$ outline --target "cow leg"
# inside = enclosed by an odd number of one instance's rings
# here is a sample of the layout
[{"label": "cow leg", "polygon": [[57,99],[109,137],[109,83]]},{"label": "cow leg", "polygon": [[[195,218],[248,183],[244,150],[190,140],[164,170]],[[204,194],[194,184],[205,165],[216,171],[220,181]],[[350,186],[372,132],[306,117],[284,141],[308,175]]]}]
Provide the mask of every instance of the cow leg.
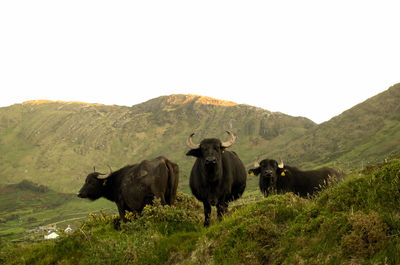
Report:
[{"label": "cow leg", "polygon": [[119,207],[118,211],[119,211],[120,218],[124,223],[128,221],[127,220],[125,217],[125,210],[124,209],[120,209]]},{"label": "cow leg", "polygon": [[120,217],[120,218],[124,223],[128,221],[125,217],[125,211],[126,209],[123,203],[118,203],[117,205]]},{"label": "cow leg", "polygon": [[164,193],[161,193],[160,196],[161,203],[162,205],[166,205],[166,201],[165,198]]},{"label": "cow leg", "polygon": [[204,222],[204,227],[208,227],[210,223],[211,207],[211,205],[207,202],[203,202],[204,210],[205,221]]},{"label": "cow leg", "polygon": [[221,221],[228,208],[228,203],[226,202],[222,202],[217,204],[217,212],[218,220]]},{"label": "cow leg", "polygon": [[[157,192],[153,195],[156,195],[153,197],[157,198],[161,199],[160,200],[161,205],[166,205],[166,202],[164,193],[160,192]],[[154,201],[154,198],[153,199]]]}]

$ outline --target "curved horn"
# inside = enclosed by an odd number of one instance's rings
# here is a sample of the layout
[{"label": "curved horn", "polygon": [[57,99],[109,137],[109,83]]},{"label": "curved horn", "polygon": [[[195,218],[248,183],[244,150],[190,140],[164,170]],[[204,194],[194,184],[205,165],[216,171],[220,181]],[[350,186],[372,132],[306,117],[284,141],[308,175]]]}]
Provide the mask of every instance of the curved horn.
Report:
[{"label": "curved horn", "polygon": [[97,179],[104,179],[108,177],[109,176],[105,173],[95,172],[98,173]]},{"label": "curved horn", "polygon": [[260,161],[258,157],[254,163],[254,167],[256,168],[260,166],[259,162],[260,164]]},{"label": "curved horn", "polygon": [[189,148],[193,149],[197,149],[201,146],[199,144],[195,144],[192,142],[192,138],[194,134],[193,132],[188,138],[187,140],[187,144]]},{"label": "curved horn", "polygon": [[254,163],[254,167],[259,167],[260,166],[259,162],[260,164],[261,158],[260,160],[261,156],[262,155],[258,156],[255,162]]},{"label": "curved horn", "polygon": [[226,131],[230,136],[230,140],[226,142],[222,142],[221,146],[225,148],[227,148],[233,145],[236,139],[236,137],[232,132],[228,131]]},{"label": "curved horn", "polygon": [[112,169],[110,165],[106,165],[109,167],[110,171],[109,175],[110,174],[114,173],[113,172]]},{"label": "curved horn", "polygon": [[107,174],[98,173],[97,179],[105,179],[109,176],[106,176]]},{"label": "curved horn", "polygon": [[100,177],[98,176],[102,176],[106,175],[106,173],[102,173],[96,172],[95,166],[93,166],[94,173],[97,173],[98,174],[97,179],[104,179],[108,177],[109,176],[105,177]]},{"label": "curved horn", "polygon": [[283,169],[284,167],[284,163],[281,157],[280,159],[280,164],[278,164],[278,168],[279,168]]}]

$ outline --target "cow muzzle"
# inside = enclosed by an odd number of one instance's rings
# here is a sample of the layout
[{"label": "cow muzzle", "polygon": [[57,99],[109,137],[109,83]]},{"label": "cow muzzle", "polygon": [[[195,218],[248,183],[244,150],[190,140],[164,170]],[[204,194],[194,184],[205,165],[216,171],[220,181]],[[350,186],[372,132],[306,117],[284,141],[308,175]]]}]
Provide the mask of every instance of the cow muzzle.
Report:
[{"label": "cow muzzle", "polygon": [[265,177],[271,177],[273,173],[273,171],[271,170],[265,170],[262,175]]},{"label": "cow muzzle", "polygon": [[205,159],[205,163],[208,165],[215,165],[217,162],[217,158],[213,156],[212,157],[208,157]]}]

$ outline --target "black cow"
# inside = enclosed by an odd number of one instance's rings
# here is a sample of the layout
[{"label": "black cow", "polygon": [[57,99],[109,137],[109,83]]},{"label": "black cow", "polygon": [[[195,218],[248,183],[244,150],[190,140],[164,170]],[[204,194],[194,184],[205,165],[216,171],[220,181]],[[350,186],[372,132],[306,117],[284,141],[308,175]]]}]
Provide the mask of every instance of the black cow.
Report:
[{"label": "black cow", "polygon": [[192,168],[190,178],[190,187],[193,194],[199,201],[203,202],[205,219],[204,226],[209,226],[211,210],[211,206],[216,206],[219,220],[221,220],[228,207],[228,203],[239,198],[242,194],[246,186],[246,179],[247,175],[244,165],[235,152],[224,150],[233,144],[236,138],[231,132],[227,131],[231,138],[228,142],[222,142],[218,139],[212,138],[202,140],[200,144],[193,144],[192,140],[193,134],[189,136],[187,143],[191,150],[185,155],[193,156],[197,158]]},{"label": "black cow", "polygon": [[248,171],[250,175],[260,175],[259,186],[262,193],[263,193],[266,197],[271,190],[275,190],[278,192],[292,192],[301,196],[306,197],[313,194],[325,186],[330,178],[333,180],[339,180],[342,178],[342,174],[331,168],[325,167],[314,170],[303,170],[293,167],[284,165],[283,160],[279,165],[277,161],[269,159],[265,159],[258,164],[256,162],[256,167],[251,169]]},{"label": "black cow", "polygon": [[119,214],[121,219],[126,223],[125,211],[135,211],[140,213],[146,204],[152,204],[154,197],[160,198],[162,204],[172,205],[175,200],[179,177],[179,170],[178,165],[161,156],[151,160],[145,160],[138,164],[125,166],[117,171],[111,173],[106,177],[102,177],[103,174],[96,172],[89,174],[86,179],[85,183],[77,195],[81,198],[87,198],[91,200],[96,200],[103,197],[116,203],[118,208]]}]

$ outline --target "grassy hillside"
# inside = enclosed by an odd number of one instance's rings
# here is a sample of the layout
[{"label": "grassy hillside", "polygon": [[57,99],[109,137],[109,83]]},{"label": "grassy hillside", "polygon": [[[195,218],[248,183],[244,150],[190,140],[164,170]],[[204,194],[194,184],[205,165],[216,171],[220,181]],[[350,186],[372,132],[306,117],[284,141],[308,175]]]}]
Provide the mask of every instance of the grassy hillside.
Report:
[{"label": "grassy hillside", "polygon": [[[74,219],[78,221],[85,218],[89,212],[105,209],[116,210],[116,205],[105,200],[93,202],[79,199],[74,195],[82,185],[86,176],[95,166],[98,171],[108,172],[108,164],[114,170],[129,164],[163,154],[180,165],[179,190],[189,195],[188,177],[195,158],[184,156],[187,151],[186,140],[189,134],[195,131],[194,142],[206,137],[228,138],[224,130],[232,130],[239,138],[231,149],[237,152],[249,169],[256,158],[283,158],[287,164],[311,168],[322,165],[328,165],[348,171],[361,168],[369,164],[400,156],[400,84],[360,104],[325,123],[318,125],[305,118],[293,117],[280,113],[274,113],[258,108],[210,98],[190,95],[174,95],[160,97],[131,107],[111,106],[73,102],[32,101],[0,109],[0,188],[0,234],[9,238],[18,237],[27,230],[41,225]],[[43,193],[33,190],[22,190],[14,186],[5,186],[27,180],[50,188]],[[248,177],[247,191],[258,193],[258,177]]]},{"label": "grassy hillside", "polygon": [[[14,239],[26,239],[40,235],[43,239],[43,234],[32,233],[34,230],[41,226],[46,226],[50,224],[55,224],[61,229],[65,229],[68,225],[77,226],[88,217],[88,213],[102,211],[106,210],[111,213],[117,212],[115,204],[103,199],[93,202],[86,200],[79,199],[75,194],[67,194],[54,191],[45,186],[36,184],[26,180],[24,180],[19,183],[5,186],[0,189],[0,237],[7,240]],[[30,232],[26,231],[33,230]]]},{"label": "grassy hillside", "polygon": [[[234,103],[210,98],[190,95],[175,95],[159,97],[131,107],[111,106],[73,102],[32,101],[0,109],[0,185],[16,183],[24,179],[48,186],[54,190],[75,193],[81,186],[85,177],[95,166],[98,170],[108,172],[108,164],[115,170],[125,165],[160,155],[163,155],[178,163],[181,169],[179,189],[189,194],[188,177],[194,158],[184,156],[188,149],[185,143],[189,134],[196,132],[194,140],[198,141],[206,137],[216,137],[226,139],[225,130],[231,130],[239,137],[233,148],[249,168],[257,158],[282,158],[289,164],[304,167],[314,167],[324,165],[329,165],[346,170],[361,168],[365,165],[400,155],[400,83],[386,91],[356,106],[325,123],[318,125],[305,118],[293,117],[280,113],[276,113],[246,105],[238,105]],[[257,189],[257,179],[249,178],[248,188],[252,190]]]},{"label": "grassy hillside", "polygon": [[[292,163],[309,167],[326,164],[347,169],[358,169],[367,164],[374,164],[389,158],[398,157],[400,153],[400,84],[396,84],[383,93],[377,95],[331,119],[327,122],[321,124],[310,129],[301,137],[294,139],[285,147],[286,159]],[[269,156],[275,157],[280,153],[274,148],[272,148],[265,153]]]},{"label": "grassy hillside", "polygon": [[400,254],[400,160],[395,160],[389,163],[367,168],[363,171],[349,176],[344,182],[332,185],[318,196],[309,200],[300,198],[290,193],[259,199],[254,199],[255,194],[248,193],[245,198],[233,205],[223,221],[217,222],[214,211],[211,225],[208,229],[201,226],[202,210],[198,203],[191,197],[180,193],[178,202],[174,207],[162,206],[158,203],[151,207],[146,207],[142,216],[132,218],[132,222],[122,225],[120,230],[115,230],[113,217],[104,213],[94,216],[69,235],[63,235],[57,240],[44,242],[11,244],[1,241],[0,262],[4,264],[188,264],[400,264]]},{"label": "grassy hillside", "polygon": [[[267,147],[270,142],[275,139],[282,143],[300,135],[316,124],[306,118],[297,118],[279,113],[274,113],[254,107],[197,96],[185,95],[173,95],[158,98],[130,107],[94,105],[82,103],[44,102],[33,101],[0,109],[0,184],[16,183],[24,179],[48,186],[57,191],[74,193],[80,188],[87,174],[91,172],[94,166],[101,171],[108,171],[108,164],[115,170],[125,165],[160,155],[163,155],[178,163],[181,169],[179,189],[188,193],[188,176],[194,159],[184,156],[188,149],[186,139],[192,132],[196,133],[195,140],[199,141],[205,137],[219,137],[227,140],[226,130],[232,130],[238,137],[238,141],[232,149],[238,152],[245,163],[251,165],[258,153]],[[256,181],[250,181],[249,186],[256,186]]]}]

